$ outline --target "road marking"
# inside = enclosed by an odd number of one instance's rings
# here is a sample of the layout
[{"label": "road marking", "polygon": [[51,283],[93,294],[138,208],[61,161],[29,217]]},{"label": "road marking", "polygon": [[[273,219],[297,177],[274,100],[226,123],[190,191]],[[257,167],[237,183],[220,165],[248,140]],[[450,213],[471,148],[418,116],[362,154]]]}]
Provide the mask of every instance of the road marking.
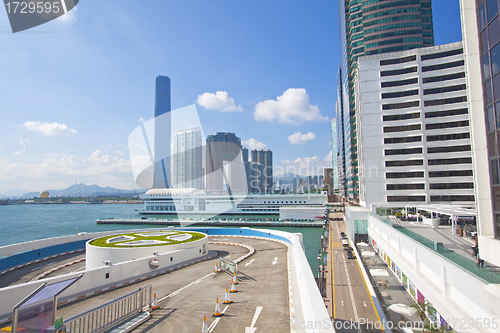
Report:
[{"label": "road marking", "polygon": [[252,259],[251,261],[245,264],[245,266],[247,266],[251,264],[252,264],[252,262],[256,259]]},{"label": "road marking", "polygon": [[366,308],[367,306],[365,300],[364,302],[363,300],[363,304]]},{"label": "road marking", "polygon": [[272,263],[273,265],[277,265],[276,264],[278,260],[278,257],[275,257],[273,262]]},{"label": "road marking", "polygon": [[35,268],[31,270],[32,272],[40,269],[53,264],[56,262],[52,262],[50,263],[49,263],[45,265]]},{"label": "road marking", "polygon": [[355,304],[355,300],[354,296],[350,279],[346,263],[346,260],[344,256],[342,256],[345,271],[348,285],[349,292],[351,299],[353,310],[355,316],[355,320],[358,322],[359,321],[359,317],[357,311],[356,305]]},{"label": "road marking", "polygon": [[341,304],[343,307],[344,305],[344,301],[342,299]]},{"label": "road marking", "polygon": [[257,320],[263,308],[264,307],[256,307],[256,310],[254,314],[252,322],[250,327],[245,327],[245,333],[253,333],[255,332],[257,328],[255,327],[254,327]]},{"label": "road marking", "polygon": [[80,268],[72,272],[72,273],[80,271],[86,268],[84,267],[86,266],[84,266]]},{"label": "road marking", "polygon": [[215,272],[213,272],[183,287],[160,299],[156,302],[161,302],[178,294],[182,291],[190,287],[191,286],[199,283],[204,279],[210,276],[215,275]]},{"label": "road marking", "polygon": [[[213,331],[217,325],[221,318],[222,317],[217,317],[219,318],[216,318],[212,324],[208,327],[208,331],[210,332],[214,332]],[[221,312],[221,314],[224,314],[228,307],[228,304]]]}]

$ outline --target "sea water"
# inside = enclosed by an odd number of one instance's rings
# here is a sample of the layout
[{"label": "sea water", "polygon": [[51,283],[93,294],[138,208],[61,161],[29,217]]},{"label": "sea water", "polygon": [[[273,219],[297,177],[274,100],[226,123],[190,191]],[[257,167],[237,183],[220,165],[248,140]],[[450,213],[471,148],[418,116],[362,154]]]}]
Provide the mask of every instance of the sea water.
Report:
[{"label": "sea water", "polygon": [[[109,218],[122,219],[136,219],[140,218],[138,210],[144,209],[142,204],[26,204],[22,205],[0,205],[0,247],[13,244],[48,238],[71,235],[77,232],[96,232],[118,230],[154,228],[162,227],[157,225],[131,225],[109,224],[96,224],[96,219],[105,219]],[[302,233],[306,256],[314,275],[316,277],[319,265],[317,258],[320,247],[320,239],[324,232],[322,228],[316,227],[269,227],[267,228],[295,233]]]}]

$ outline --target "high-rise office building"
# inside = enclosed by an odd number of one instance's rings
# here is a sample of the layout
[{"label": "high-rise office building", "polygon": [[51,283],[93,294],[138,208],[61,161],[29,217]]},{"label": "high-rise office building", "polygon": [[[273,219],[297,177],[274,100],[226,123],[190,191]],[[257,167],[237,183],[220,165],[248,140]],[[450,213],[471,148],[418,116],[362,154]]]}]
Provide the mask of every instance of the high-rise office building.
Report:
[{"label": "high-rise office building", "polygon": [[374,206],[404,206],[414,204],[454,204],[469,206],[474,204],[474,186],[466,76],[462,41],[438,46],[363,57],[359,58],[355,79],[355,91],[360,187],[360,203],[370,209]]},{"label": "high-rise office building", "polygon": [[271,192],[273,184],[273,168],[272,153],[269,149],[265,150],[260,149],[260,150],[255,149],[251,151],[251,163],[258,163],[263,165],[263,175],[262,180],[263,182],[262,186],[258,186],[265,192]]},{"label": "high-rise office building", "polygon": [[[332,151],[332,168],[328,172],[328,176],[324,176],[324,182],[328,184],[328,188],[329,194],[338,193],[339,189],[339,169],[338,138],[336,118],[331,119],[331,129]],[[329,179],[327,182],[327,178]]]},{"label": "high-rise office building", "polygon": [[170,118],[171,103],[170,78],[166,76],[157,76],[155,86],[154,139],[154,161],[153,188],[170,188],[170,152],[171,130],[171,116]]},{"label": "high-rise office building", "polygon": [[216,191],[247,192],[247,184],[245,167],[242,155],[241,139],[233,133],[219,132],[215,135],[208,135],[206,142],[206,186],[207,190]]},{"label": "high-rise office building", "polygon": [[472,139],[472,150],[474,162],[474,177],[476,189],[476,199],[479,251],[481,258],[496,265],[500,266],[500,210],[500,103],[500,27],[499,4],[497,0],[460,0],[462,24],[468,85],[468,97],[470,108],[470,115]]},{"label": "high-rise office building", "polygon": [[202,165],[202,132],[200,128],[193,128],[175,132],[173,137],[174,141],[173,147],[172,166],[172,178],[171,187],[178,188],[194,188],[201,189],[203,184]]},{"label": "high-rise office building", "polygon": [[[337,105],[337,133],[342,133],[343,139],[338,142],[339,148],[344,152],[339,156],[345,160],[340,162],[340,176],[345,184],[340,193],[346,197],[357,198],[359,194],[358,165],[357,156],[357,137],[354,94],[354,72],[357,67],[357,61],[360,56],[407,50],[434,45],[431,0],[390,0],[386,1],[358,0],[339,0],[341,47],[341,65],[337,92],[340,96]],[[346,169],[341,169],[344,164]]]}]

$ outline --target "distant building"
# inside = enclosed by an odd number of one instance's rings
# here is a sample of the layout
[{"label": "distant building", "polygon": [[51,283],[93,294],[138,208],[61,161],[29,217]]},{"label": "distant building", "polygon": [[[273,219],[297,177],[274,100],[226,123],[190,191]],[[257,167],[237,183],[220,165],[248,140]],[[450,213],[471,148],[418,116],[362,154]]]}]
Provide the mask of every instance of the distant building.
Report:
[{"label": "distant building", "polygon": [[170,152],[171,130],[171,116],[170,118],[171,104],[170,78],[166,76],[157,76],[155,86],[154,139],[154,161],[153,188],[166,188],[170,187]]},{"label": "distant building", "polygon": [[265,192],[271,192],[273,183],[273,166],[272,153],[269,149],[265,150],[257,150],[255,149],[251,151],[251,162],[256,163],[263,165],[263,176],[262,180],[263,182],[262,186],[258,186]]},{"label": "distant building", "polygon": [[174,133],[174,139],[172,165],[172,188],[192,188],[201,189],[203,188],[202,159],[202,132],[200,128],[185,129],[187,130],[178,131]]},{"label": "distant building", "polygon": [[245,167],[242,155],[241,139],[233,133],[219,132],[215,135],[208,135],[206,143],[206,186],[207,190],[216,191],[222,191],[229,190],[233,192],[247,192],[247,184]]},{"label": "distant building", "polygon": [[324,184],[323,188],[326,188],[328,192],[328,194],[333,194],[334,192],[334,169],[332,168],[327,168],[323,169],[323,174]]}]

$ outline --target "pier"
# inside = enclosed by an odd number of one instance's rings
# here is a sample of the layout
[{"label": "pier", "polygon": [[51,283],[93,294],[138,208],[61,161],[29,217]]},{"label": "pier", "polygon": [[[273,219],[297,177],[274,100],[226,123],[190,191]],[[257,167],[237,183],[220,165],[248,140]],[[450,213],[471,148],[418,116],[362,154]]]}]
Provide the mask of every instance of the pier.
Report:
[{"label": "pier", "polygon": [[180,226],[199,226],[222,227],[232,226],[239,227],[323,227],[324,223],[323,221],[284,221],[240,220],[183,220],[161,219],[118,219],[111,218],[107,219],[97,219],[96,224],[124,224],[147,225],[157,225]]}]

